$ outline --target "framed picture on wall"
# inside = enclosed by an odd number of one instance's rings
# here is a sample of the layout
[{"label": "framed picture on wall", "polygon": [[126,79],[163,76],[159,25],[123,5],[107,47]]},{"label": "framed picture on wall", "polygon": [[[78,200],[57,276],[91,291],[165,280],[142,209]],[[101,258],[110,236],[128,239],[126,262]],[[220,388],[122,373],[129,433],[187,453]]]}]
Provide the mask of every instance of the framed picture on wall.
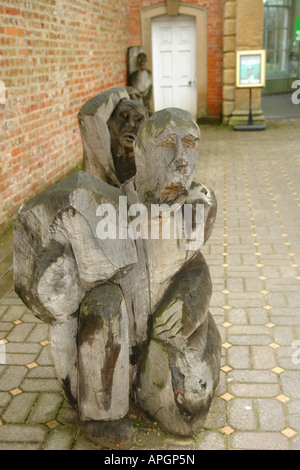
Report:
[{"label": "framed picture on wall", "polygon": [[245,87],[265,87],[266,54],[266,50],[259,50],[255,51],[237,51],[236,76],[236,86],[240,88]]}]

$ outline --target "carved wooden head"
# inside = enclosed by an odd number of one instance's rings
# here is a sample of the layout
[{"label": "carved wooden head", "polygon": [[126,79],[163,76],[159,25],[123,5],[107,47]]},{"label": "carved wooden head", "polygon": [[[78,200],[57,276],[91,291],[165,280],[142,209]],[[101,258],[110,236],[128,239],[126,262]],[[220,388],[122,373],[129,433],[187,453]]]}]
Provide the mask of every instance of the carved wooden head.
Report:
[{"label": "carved wooden head", "polygon": [[134,145],[136,170],[136,186],[142,200],[146,203],[164,203],[171,204],[176,203],[183,204],[188,194],[197,162],[200,138],[200,129],[189,113],[177,108],[168,108],[157,112],[141,127]]},{"label": "carved wooden head", "polygon": [[147,57],[145,53],[144,52],[140,52],[137,56],[137,65],[140,70],[144,70],[146,67],[147,61]]},{"label": "carved wooden head", "polygon": [[108,127],[110,132],[111,146],[111,150],[114,162],[116,173],[118,178],[121,183],[134,176],[136,171],[133,150],[133,143],[137,135],[140,126],[145,122],[148,117],[148,111],[139,101],[123,99],[119,103],[108,121]]}]

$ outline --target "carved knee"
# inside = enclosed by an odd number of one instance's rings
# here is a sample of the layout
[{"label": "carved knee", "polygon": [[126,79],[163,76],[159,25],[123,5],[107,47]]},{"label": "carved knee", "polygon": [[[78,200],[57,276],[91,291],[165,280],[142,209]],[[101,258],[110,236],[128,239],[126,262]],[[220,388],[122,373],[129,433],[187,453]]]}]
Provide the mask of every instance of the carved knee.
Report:
[{"label": "carved knee", "polygon": [[79,389],[78,408],[81,421],[96,420],[117,420],[125,416],[128,410],[129,392],[129,369],[128,324],[126,308],[121,289],[113,284],[105,284],[95,288],[86,295],[80,307],[78,338],[78,355]]},{"label": "carved knee", "polygon": [[119,313],[121,304],[123,297],[121,289],[117,286],[112,284],[106,284],[96,287],[88,292],[81,303],[79,315],[79,330],[80,334],[79,341],[81,342],[87,340],[96,331],[102,329],[104,323],[112,321]]}]

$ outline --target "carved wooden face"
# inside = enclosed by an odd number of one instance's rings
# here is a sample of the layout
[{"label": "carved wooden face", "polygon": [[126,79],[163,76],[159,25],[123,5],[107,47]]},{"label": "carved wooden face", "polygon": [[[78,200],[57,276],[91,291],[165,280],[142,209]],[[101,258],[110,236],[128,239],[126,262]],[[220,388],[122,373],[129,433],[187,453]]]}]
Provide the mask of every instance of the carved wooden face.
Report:
[{"label": "carved wooden face", "polygon": [[148,117],[148,111],[140,102],[132,100],[121,100],[108,121],[108,125],[110,133],[111,143],[111,149],[117,175],[121,183],[122,183],[134,175],[136,170],[133,152],[133,143],[140,127]]},{"label": "carved wooden face", "polygon": [[147,58],[146,54],[142,53],[139,53],[137,57],[137,62],[138,68],[144,70],[146,67],[147,62]]},{"label": "carved wooden face", "polygon": [[136,183],[142,198],[145,202],[164,203],[170,204],[177,203],[183,203],[188,194],[192,180],[198,156],[200,137],[200,131],[198,126],[189,114],[182,110],[174,108],[168,108],[168,109],[156,112],[153,115],[142,128],[138,136],[135,147],[137,173],[136,176]]},{"label": "carved wooden face", "polygon": [[158,178],[157,190],[159,191],[159,198],[160,202],[169,204],[179,202],[177,199],[183,196],[187,196],[196,164],[198,154],[197,150],[199,142],[199,135],[195,131],[193,127],[189,129],[179,127],[172,125],[156,139],[156,153],[162,178]]}]

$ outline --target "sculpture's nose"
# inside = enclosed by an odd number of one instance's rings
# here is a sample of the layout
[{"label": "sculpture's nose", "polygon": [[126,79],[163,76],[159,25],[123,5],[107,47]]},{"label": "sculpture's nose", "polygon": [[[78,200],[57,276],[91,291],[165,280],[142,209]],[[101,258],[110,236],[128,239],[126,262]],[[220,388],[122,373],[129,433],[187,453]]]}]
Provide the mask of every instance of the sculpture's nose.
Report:
[{"label": "sculpture's nose", "polygon": [[176,171],[183,172],[185,172],[188,165],[188,159],[186,154],[181,145],[180,147],[179,147],[174,160],[173,163],[175,167]]},{"label": "sculpture's nose", "polygon": [[135,129],[137,122],[134,117],[134,115],[129,115],[129,117],[127,123],[127,127],[129,127],[131,129]]}]

